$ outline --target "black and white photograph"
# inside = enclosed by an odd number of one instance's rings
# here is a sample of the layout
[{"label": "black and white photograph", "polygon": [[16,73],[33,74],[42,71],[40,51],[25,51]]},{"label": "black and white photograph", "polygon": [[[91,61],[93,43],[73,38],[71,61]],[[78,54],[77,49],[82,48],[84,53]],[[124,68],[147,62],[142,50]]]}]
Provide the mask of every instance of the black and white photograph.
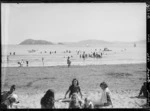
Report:
[{"label": "black and white photograph", "polygon": [[1,70],[1,108],[6,109],[28,109],[32,108],[39,109],[94,109],[111,108],[109,109],[118,108],[147,108],[147,99],[148,95],[146,77],[147,79],[147,68],[146,27],[146,3],[1,3]]}]

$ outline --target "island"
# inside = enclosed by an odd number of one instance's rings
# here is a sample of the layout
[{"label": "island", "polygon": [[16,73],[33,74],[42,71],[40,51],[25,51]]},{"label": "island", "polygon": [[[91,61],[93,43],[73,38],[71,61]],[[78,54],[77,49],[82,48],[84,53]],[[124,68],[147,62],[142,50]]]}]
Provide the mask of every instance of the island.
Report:
[{"label": "island", "polygon": [[27,39],[25,40],[18,45],[53,45],[53,43],[45,40],[35,40],[31,39]]}]

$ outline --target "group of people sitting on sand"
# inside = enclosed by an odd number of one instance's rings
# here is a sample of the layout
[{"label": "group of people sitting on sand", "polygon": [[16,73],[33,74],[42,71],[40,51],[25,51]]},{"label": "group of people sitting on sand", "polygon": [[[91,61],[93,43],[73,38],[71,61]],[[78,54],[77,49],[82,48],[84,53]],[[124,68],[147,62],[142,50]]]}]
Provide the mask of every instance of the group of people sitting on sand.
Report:
[{"label": "group of people sitting on sand", "polygon": [[[93,104],[91,100],[87,97],[83,99],[83,95],[82,95],[78,80],[73,78],[72,83],[69,87],[69,88],[66,93],[64,99],[58,101],[67,102],[69,102],[69,107],[67,108],[72,109],[73,109],[89,108],[90,109],[95,108],[106,107],[108,106],[113,107],[111,96],[111,93],[109,89],[108,90],[108,85],[104,82],[100,83],[100,86],[103,91],[102,93],[101,102],[96,104]],[[48,108],[55,108],[55,102],[59,100],[55,100],[54,91],[51,89],[50,88],[42,98],[41,101],[41,108],[47,109]],[[69,92],[69,99],[66,98],[66,97]]]},{"label": "group of people sitting on sand", "polygon": [[[63,99],[55,100],[55,94],[54,90],[50,89],[45,93],[43,97],[42,97],[40,102],[42,110],[43,109],[52,109],[56,108],[55,106],[55,102],[68,102],[69,104],[68,108],[71,109],[79,109],[83,108],[87,109],[100,108],[107,108],[105,107],[113,108],[112,98],[111,96],[111,92],[108,87],[108,85],[104,82],[100,83],[100,87],[102,90],[102,94],[99,102],[97,104],[96,102],[94,103],[87,97],[86,96],[83,100],[83,95],[82,95],[78,80],[73,78],[72,83],[69,87],[69,88],[66,93],[64,98]],[[10,109],[12,108],[13,104],[17,104],[19,103],[17,95],[13,93],[15,90],[15,85],[13,85],[12,87],[11,85],[10,91],[4,91],[1,95],[1,108],[4,109]],[[142,94],[147,97],[147,92],[146,83],[144,83],[140,91],[139,96]],[[69,99],[66,98],[66,97],[69,92]]]}]

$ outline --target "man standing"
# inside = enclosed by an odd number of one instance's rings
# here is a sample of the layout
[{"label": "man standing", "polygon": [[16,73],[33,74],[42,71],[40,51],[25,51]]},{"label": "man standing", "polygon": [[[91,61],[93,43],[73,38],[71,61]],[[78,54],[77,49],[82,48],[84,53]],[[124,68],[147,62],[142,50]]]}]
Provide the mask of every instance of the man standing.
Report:
[{"label": "man standing", "polygon": [[26,61],[26,64],[28,68],[28,61]]},{"label": "man standing", "polygon": [[70,57],[68,57],[67,60],[68,68],[69,68],[71,64]]},{"label": "man standing", "polygon": [[7,68],[9,65],[9,55],[7,55]]},{"label": "man standing", "polygon": [[42,56],[42,62],[44,67],[44,58]]}]

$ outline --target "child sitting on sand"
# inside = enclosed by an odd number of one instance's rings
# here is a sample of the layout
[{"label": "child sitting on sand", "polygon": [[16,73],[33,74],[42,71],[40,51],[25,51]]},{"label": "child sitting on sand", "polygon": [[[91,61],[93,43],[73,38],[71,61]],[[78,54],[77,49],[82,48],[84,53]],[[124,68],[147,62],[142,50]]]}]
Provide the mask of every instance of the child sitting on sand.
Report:
[{"label": "child sitting on sand", "polygon": [[78,93],[73,93],[71,99],[70,103],[69,104],[69,109],[78,109],[82,108],[82,103],[79,98],[77,94]]},{"label": "child sitting on sand", "polygon": [[41,103],[41,108],[43,109],[47,109],[47,108],[51,109],[55,108],[54,103],[54,91],[50,89],[49,89],[44,96],[43,98],[42,96]]},{"label": "child sitting on sand", "polygon": [[82,94],[80,89],[78,80],[77,79],[73,79],[72,81],[72,85],[70,85],[70,86],[66,93],[64,98],[66,98],[66,94],[67,96],[68,92],[70,92],[69,95],[69,99],[71,97],[73,93],[78,93],[76,94],[80,93],[82,99]]},{"label": "child sitting on sand", "polygon": [[111,97],[111,93],[109,89],[108,90],[108,85],[104,82],[103,81],[100,85],[101,89],[102,89],[102,93],[100,101],[100,104],[95,106],[96,107],[109,107],[109,106],[113,107]]},{"label": "child sitting on sand", "polygon": [[94,107],[92,102],[87,98],[85,98],[84,103],[84,104],[83,108],[88,109],[93,109]]}]

